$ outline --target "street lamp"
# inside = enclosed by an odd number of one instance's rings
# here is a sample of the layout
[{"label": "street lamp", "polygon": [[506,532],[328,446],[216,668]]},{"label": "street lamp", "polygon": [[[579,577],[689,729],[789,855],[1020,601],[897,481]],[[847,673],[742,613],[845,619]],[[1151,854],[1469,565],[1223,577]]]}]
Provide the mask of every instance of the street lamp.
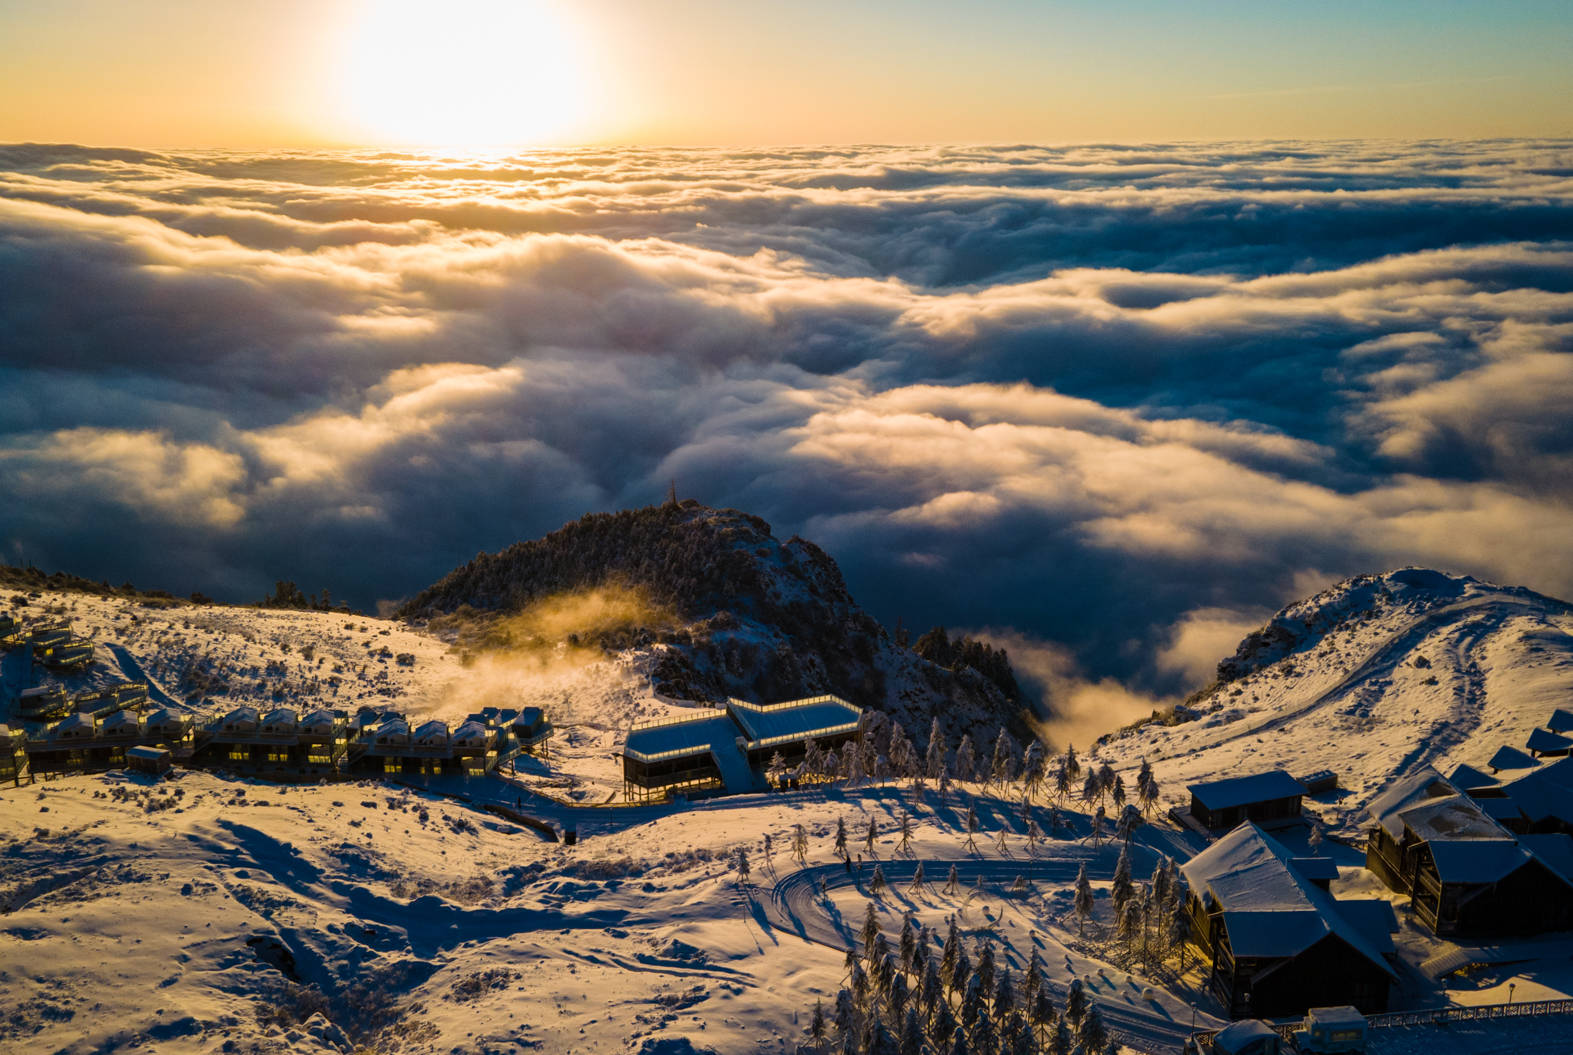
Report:
[{"label": "street lamp", "polygon": [[1508,1006],[1511,1007],[1514,991],[1516,987],[1516,983],[1510,982],[1508,985],[1509,994],[1508,995]]}]

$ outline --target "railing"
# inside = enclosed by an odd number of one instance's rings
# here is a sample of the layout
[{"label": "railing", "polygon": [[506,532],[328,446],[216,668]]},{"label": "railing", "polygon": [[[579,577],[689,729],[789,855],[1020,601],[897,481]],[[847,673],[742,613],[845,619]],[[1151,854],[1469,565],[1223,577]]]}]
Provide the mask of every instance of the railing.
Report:
[{"label": "railing", "polygon": [[[1573,999],[1561,999],[1465,1006],[1370,1014],[1365,1016],[1368,1029],[1383,1029],[1433,1025],[1453,1022],[1573,1014]],[[1266,1022],[1282,1039],[1289,1040],[1294,1032],[1305,1027],[1303,1018],[1290,1021]],[[1191,1033],[1191,1040],[1195,1050],[1204,1050],[1222,1029],[1213,1029]]]},{"label": "railing", "polygon": [[682,724],[688,722],[712,718],[725,713],[725,708],[706,705],[702,708],[693,708],[706,713],[686,715],[676,715],[655,719],[649,719],[633,723],[630,727],[630,732],[646,729]]}]

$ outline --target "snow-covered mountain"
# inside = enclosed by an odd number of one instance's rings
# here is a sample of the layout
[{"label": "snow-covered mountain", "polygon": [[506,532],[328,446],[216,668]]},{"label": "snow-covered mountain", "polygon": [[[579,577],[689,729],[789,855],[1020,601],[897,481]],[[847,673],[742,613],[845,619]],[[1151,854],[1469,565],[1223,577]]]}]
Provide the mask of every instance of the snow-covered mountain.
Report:
[{"label": "snow-covered mountain", "polygon": [[691,500],[582,518],[546,536],[477,557],[403,605],[401,617],[447,629],[456,612],[487,625],[546,602],[613,587],[639,598],[629,617],[574,635],[574,644],[596,645],[606,651],[647,655],[655,689],[666,697],[715,701],[730,696],[776,701],[830,692],[901,718],[915,737],[925,734],[932,718],[938,714],[953,733],[992,733],[1002,722],[1020,726],[1022,707],[1006,662],[988,674],[963,663],[941,666],[900,645],[853,599],[834,560],[814,543],[797,537],[779,541],[763,519],[735,510],[711,509]]},{"label": "snow-covered mountain", "polygon": [[1357,824],[1364,805],[1394,777],[1425,763],[1446,771],[1462,762],[1481,767],[1503,743],[1522,748],[1530,732],[1573,699],[1573,605],[1519,587],[1504,587],[1432,570],[1411,568],[1355,577],[1284,608],[1219,664],[1218,680],[1178,708],[1179,724],[1152,723],[1105,741],[1107,752],[1119,758],[1145,756],[1155,762],[1172,798],[1180,798],[1184,783],[1277,767],[1299,774],[1334,769],[1346,794],[1319,807],[1333,827]]}]

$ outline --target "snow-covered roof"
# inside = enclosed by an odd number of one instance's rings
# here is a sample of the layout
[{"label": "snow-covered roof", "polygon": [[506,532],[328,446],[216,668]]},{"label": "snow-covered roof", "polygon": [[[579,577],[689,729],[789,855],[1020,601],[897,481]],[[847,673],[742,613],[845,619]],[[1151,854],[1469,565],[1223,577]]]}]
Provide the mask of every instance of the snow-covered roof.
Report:
[{"label": "snow-covered roof", "polygon": [[1573,712],[1563,708],[1555,708],[1545,726],[1555,732],[1564,732],[1573,731]]},{"label": "snow-covered roof", "polygon": [[1338,868],[1336,862],[1327,857],[1313,856],[1295,857],[1291,859],[1291,866],[1305,878],[1312,881],[1331,881],[1338,878]]},{"label": "snow-covered roof", "polygon": [[42,698],[64,697],[65,692],[61,686],[37,686],[21,690],[18,699],[27,700]]},{"label": "snow-covered roof", "polygon": [[302,727],[312,732],[330,730],[337,722],[331,710],[324,708],[320,708],[308,714],[301,722]]},{"label": "snow-covered roof", "polygon": [[185,720],[167,708],[160,708],[147,715],[145,723],[149,729],[174,727],[183,725]]},{"label": "snow-covered roof", "polygon": [[537,707],[527,707],[519,713],[512,723],[515,727],[532,728],[540,723],[543,717],[541,709]]},{"label": "snow-covered roof", "polygon": [[79,738],[92,736],[95,730],[94,720],[90,715],[79,713],[74,713],[56,724],[51,731],[54,736],[62,738]]},{"label": "snow-covered roof", "polygon": [[1459,764],[1447,778],[1457,787],[1467,792],[1483,788],[1493,787],[1501,782],[1497,778],[1465,764]]},{"label": "snow-covered roof", "polygon": [[409,738],[409,729],[407,723],[401,719],[393,718],[387,720],[373,730],[376,741],[380,743],[400,743],[407,742]]},{"label": "snow-covered roof", "polygon": [[1275,770],[1262,773],[1190,785],[1186,788],[1207,810],[1223,810],[1256,802],[1269,801],[1308,794],[1306,787],[1284,770]]},{"label": "snow-covered roof", "polygon": [[1459,790],[1430,766],[1424,766],[1392,783],[1386,790],[1373,798],[1367,809],[1369,815],[1395,840],[1401,838],[1403,833],[1402,813],[1416,804],[1432,799],[1457,795]]},{"label": "snow-covered roof", "polygon": [[1385,899],[1337,900],[1338,911],[1377,949],[1385,955],[1394,951],[1396,947],[1393,936],[1399,929],[1399,922],[1391,902]]},{"label": "snow-covered roof", "polygon": [[1256,1019],[1247,1019],[1233,1023],[1220,1030],[1212,1040],[1214,1050],[1222,1055],[1232,1055],[1239,1051],[1248,1049],[1258,1041],[1268,1037],[1278,1039],[1278,1033],[1261,1021]]},{"label": "snow-covered roof", "polygon": [[486,726],[480,722],[469,720],[460,725],[453,733],[452,740],[455,745],[464,746],[472,746],[486,744],[489,734]]},{"label": "snow-covered roof", "polygon": [[1487,839],[1480,838],[1440,839],[1428,844],[1439,877],[1445,883],[1479,884],[1496,882],[1515,871],[1529,860],[1529,855],[1512,837]]},{"label": "snow-covered roof", "polygon": [[269,712],[262,722],[263,726],[271,730],[293,730],[299,725],[297,713],[293,708],[282,707]]},{"label": "snow-covered roof", "polygon": [[1509,833],[1487,815],[1475,800],[1462,793],[1426,801],[1405,810],[1400,814],[1403,823],[1421,839],[1427,841],[1439,840],[1460,841],[1510,838]]},{"label": "snow-covered roof", "polygon": [[136,717],[128,712],[122,710],[109,715],[103,719],[100,725],[100,732],[108,734],[136,733],[140,727]]},{"label": "snow-covered roof", "polygon": [[1564,833],[1526,835],[1521,837],[1521,843],[1527,851],[1571,887],[1573,887],[1573,836]]},{"label": "snow-covered roof", "polygon": [[1508,797],[1525,817],[1533,823],[1554,817],[1573,825],[1573,758],[1563,758],[1503,785]]},{"label": "snow-covered roof", "polygon": [[1539,762],[1518,749],[1504,745],[1494,754],[1488,764],[1494,771],[1505,770],[1530,769],[1538,766]]},{"label": "snow-covered roof", "polygon": [[241,706],[231,711],[222,718],[222,723],[226,728],[241,729],[254,729],[258,721],[258,715],[255,708],[248,706]]},{"label": "snow-covered roof", "polygon": [[746,735],[751,749],[766,747],[776,744],[842,734],[856,730],[861,720],[861,709],[841,698],[831,695],[814,697],[765,705],[734,699],[728,701],[728,709]]},{"label": "snow-covered roof", "polygon": [[709,751],[713,744],[735,744],[739,729],[725,712],[707,712],[696,717],[630,729],[624,748],[625,754],[647,763],[691,754],[696,755]]},{"label": "snow-covered roof", "polygon": [[170,753],[168,749],[145,745],[137,745],[127,749],[125,753],[128,758],[136,758],[153,761],[157,761],[169,757]]},{"label": "snow-covered roof", "polygon": [[1341,914],[1338,901],[1296,871],[1287,850],[1250,822],[1238,827],[1180,867],[1191,890],[1199,895],[1207,891],[1221,908],[1231,947],[1237,956],[1272,958],[1295,956],[1332,933],[1390,974],[1394,973],[1377,946],[1355,924]]},{"label": "snow-covered roof", "polygon": [[1541,728],[1536,728],[1529,736],[1526,742],[1526,748],[1540,753],[1566,751],[1573,747],[1573,740],[1566,736]]},{"label": "snow-covered roof", "polygon": [[1308,1017],[1318,1026],[1335,1029],[1359,1028],[1364,1029],[1367,1025],[1366,1017],[1356,1008],[1348,1005],[1313,1008],[1309,1010]]},{"label": "snow-covered roof", "polygon": [[414,733],[414,738],[417,743],[430,745],[446,743],[449,738],[449,729],[445,722],[434,719],[421,724]]}]

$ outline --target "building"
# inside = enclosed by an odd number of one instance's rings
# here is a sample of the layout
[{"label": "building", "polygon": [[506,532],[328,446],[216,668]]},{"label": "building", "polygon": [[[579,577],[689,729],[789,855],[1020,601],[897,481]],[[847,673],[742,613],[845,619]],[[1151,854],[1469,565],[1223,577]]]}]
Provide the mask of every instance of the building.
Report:
[{"label": "building", "polygon": [[17,717],[22,720],[33,722],[45,722],[59,720],[71,713],[69,696],[61,686],[36,686],[21,691],[18,697],[17,708]]},{"label": "building", "polygon": [[146,745],[137,745],[126,750],[126,765],[129,770],[155,776],[159,776],[173,769],[172,754],[169,749]]},{"label": "building", "polygon": [[1307,788],[1283,769],[1192,785],[1186,789],[1191,793],[1190,813],[1203,827],[1213,831],[1229,831],[1242,823],[1269,824],[1299,819],[1302,815],[1302,800]]},{"label": "building", "polygon": [[1367,840],[1367,867],[1395,891],[1410,895],[1416,919],[1438,935],[1476,936],[1537,933],[1573,927],[1573,884],[1560,872],[1560,864],[1573,850],[1573,839],[1562,833],[1547,834],[1534,841],[1517,836],[1492,815],[1487,803],[1512,803],[1499,795],[1478,800],[1464,793],[1428,766],[1398,781],[1370,804],[1373,821]]},{"label": "building", "polygon": [[242,706],[205,725],[193,738],[192,765],[223,769],[280,780],[311,780],[335,774],[346,737],[347,721],[331,712],[314,712],[303,722],[294,709],[281,706],[261,716],[254,707]]},{"label": "building", "polygon": [[5,613],[0,613],[0,651],[8,650],[20,643],[22,627],[20,622],[15,616]]},{"label": "building", "polygon": [[13,729],[6,725],[0,723],[0,784],[8,783],[14,786],[32,782],[32,778],[25,746],[25,735],[21,729]]},{"label": "building", "polygon": [[550,741],[555,731],[542,710],[536,707],[527,707],[506,721],[517,753],[534,755],[547,760],[550,756]]},{"label": "building", "polygon": [[346,771],[359,775],[410,778],[445,776],[483,776],[498,764],[501,733],[481,723],[467,720],[451,733],[446,723],[439,720],[427,720],[412,731],[407,720],[393,713],[373,714],[364,712],[357,717],[359,732],[350,743],[345,763]]},{"label": "building", "polygon": [[675,794],[737,793],[765,789],[765,769],[777,754],[788,764],[803,760],[811,742],[826,750],[861,738],[864,726],[863,711],[839,697],[828,695],[764,705],[732,698],[722,709],[696,709],[696,713],[636,724],[628,733],[624,751],[624,798],[649,801]]},{"label": "building", "polygon": [[1350,1004],[1369,1012],[1386,1010],[1390,985],[1398,978],[1389,961],[1398,924],[1387,901],[1340,901],[1302,874],[1288,851],[1254,823],[1246,822],[1181,866],[1189,888],[1187,902],[1192,938],[1210,959],[1209,985],[1233,1018],[1294,1016],[1316,1006]]}]

